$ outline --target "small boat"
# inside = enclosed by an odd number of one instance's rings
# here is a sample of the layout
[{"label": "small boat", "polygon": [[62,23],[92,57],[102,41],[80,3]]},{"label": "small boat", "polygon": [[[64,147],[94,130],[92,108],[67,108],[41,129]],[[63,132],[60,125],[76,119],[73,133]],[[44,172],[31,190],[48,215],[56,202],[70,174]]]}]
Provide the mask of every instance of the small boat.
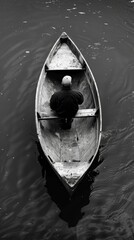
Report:
[{"label": "small boat", "polygon": [[[102,124],[102,112],[99,94],[96,82],[89,66],[79,49],[68,35],[64,32],[63,32],[52,48],[42,68],[36,90],[35,109],[35,114],[37,133],[43,151],[48,161],[64,185],[71,194],[74,191],[86,173],[90,168],[94,161],[98,152],[101,138]],[[71,129],[67,130],[60,129],[59,119],[50,108],[50,99],[53,93],[61,89],[61,80],[66,75],[70,75],[72,78],[72,88],[81,92],[84,97],[84,102],[80,105],[77,113],[73,120]]]}]

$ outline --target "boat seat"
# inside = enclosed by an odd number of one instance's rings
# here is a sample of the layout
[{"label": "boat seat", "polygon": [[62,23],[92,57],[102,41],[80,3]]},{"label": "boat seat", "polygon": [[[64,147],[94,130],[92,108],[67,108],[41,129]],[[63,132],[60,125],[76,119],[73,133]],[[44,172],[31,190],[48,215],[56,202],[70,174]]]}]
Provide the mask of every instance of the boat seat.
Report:
[{"label": "boat seat", "polygon": [[52,72],[65,71],[84,71],[87,69],[83,68],[71,68],[67,69],[45,69],[45,72]]},{"label": "boat seat", "polygon": [[[79,109],[77,113],[74,118],[80,118],[93,117],[97,116],[97,111],[98,113],[97,109],[93,108],[94,109]],[[48,120],[60,118],[52,111],[51,110],[49,114],[44,112],[40,113],[41,114],[37,113],[38,119],[39,120]]]},{"label": "boat seat", "polygon": [[51,69],[50,70],[46,64],[44,68],[45,70],[45,72],[57,72],[61,71],[59,72],[64,71],[62,72],[67,71],[84,71],[87,69],[85,68],[87,67],[83,66],[80,68],[65,68],[67,69],[61,68]]}]

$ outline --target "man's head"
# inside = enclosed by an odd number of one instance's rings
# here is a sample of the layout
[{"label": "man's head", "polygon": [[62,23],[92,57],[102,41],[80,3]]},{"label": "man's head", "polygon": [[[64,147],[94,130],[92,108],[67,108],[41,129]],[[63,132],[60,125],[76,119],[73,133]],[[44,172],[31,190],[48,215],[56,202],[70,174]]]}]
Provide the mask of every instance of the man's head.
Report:
[{"label": "man's head", "polygon": [[72,82],[72,77],[67,75],[63,77],[62,80],[62,85],[66,87],[67,87],[71,86]]}]

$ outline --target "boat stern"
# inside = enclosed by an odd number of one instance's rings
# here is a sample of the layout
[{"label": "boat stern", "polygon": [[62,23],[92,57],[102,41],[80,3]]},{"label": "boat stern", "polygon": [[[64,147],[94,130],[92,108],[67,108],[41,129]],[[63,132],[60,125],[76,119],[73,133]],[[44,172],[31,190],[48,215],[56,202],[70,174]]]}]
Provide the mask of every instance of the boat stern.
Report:
[{"label": "boat stern", "polygon": [[67,189],[67,190],[72,191],[74,190],[77,185],[77,184],[88,169],[89,167],[89,163],[87,162],[56,162],[54,165],[54,167],[56,171],[59,175],[60,178],[62,179],[63,183]]}]

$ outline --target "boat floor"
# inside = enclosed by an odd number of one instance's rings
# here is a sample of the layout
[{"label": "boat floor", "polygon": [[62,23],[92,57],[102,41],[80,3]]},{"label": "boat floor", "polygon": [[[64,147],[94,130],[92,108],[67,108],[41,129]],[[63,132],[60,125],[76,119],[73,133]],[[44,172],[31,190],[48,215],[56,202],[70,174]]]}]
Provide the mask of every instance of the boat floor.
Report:
[{"label": "boat floor", "polygon": [[[71,162],[75,163],[84,162],[90,160],[94,154],[96,149],[96,145],[97,141],[96,136],[96,129],[94,125],[87,131],[87,127],[85,130],[83,127],[83,133],[85,134],[81,134],[80,129],[80,119],[74,119],[72,125],[71,129],[67,130],[62,130],[59,126],[58,121],[56,125],[56,119],[55,122],[51,126],[50,121],[46,123],[50,124],[48,128],[46,128],[46,124],[43,120],[41,125],[45,124],[43,130],[42,128],[42,134],[44,135],[44,139],[46,139],[46,141],[44,141],[44,148],[47,145],[47,151],[49,151],[51,157],[53,154],[53,150],[55,149],[54,153],[55,152],[57,153],[57,157],[52,158],[56,162],[62,162],[71,163]],[[47,144],[46,143],[47,140]]]},{"label": "boat floor", "polygon": [[71,130],[71,132],[70,134],[70,130],[63,131],[62,130],[60,134],[61,146],[61,155],[60,159],[65,162],[70,162],[74,161],[75,162],[79,162],[80,160],[80,151],[78,141],[79,140],[78,133],[76,129],[76,128],[73,127]]}]

